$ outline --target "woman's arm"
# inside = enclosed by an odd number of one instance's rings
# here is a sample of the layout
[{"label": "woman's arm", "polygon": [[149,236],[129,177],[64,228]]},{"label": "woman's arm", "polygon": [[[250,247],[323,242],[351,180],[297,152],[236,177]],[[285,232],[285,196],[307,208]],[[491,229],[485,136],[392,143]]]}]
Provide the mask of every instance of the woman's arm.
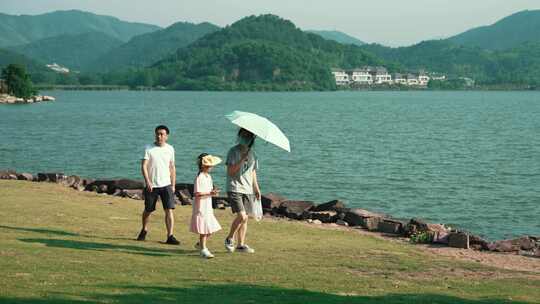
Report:
[{"label": "woman's arm", "polygon": [[253,170],[253,189],[256,196],[259,201],[261,199],[261,195],[259,186],[257,176],[256,170]]}]

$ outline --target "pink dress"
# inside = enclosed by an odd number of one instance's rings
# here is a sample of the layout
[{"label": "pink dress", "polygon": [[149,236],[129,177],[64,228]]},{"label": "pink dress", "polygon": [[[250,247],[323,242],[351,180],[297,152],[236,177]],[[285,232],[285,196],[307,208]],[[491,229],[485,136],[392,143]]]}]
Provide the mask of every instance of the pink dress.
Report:
[{"label": "pink dress", "polygon": [[[192,211],[192,215],[190,229],[191,232],[199,234],[211,234],[222,229],[216,218],[215,218],[212,206],[212,198],[209,196],[205,197],[196,197],[195,200]],[[209,193],[213,188],[213,183],[212,178],[209,174],[201,173],[196,178],[194,184],[194,193],[200,192],[203,193]]]}]

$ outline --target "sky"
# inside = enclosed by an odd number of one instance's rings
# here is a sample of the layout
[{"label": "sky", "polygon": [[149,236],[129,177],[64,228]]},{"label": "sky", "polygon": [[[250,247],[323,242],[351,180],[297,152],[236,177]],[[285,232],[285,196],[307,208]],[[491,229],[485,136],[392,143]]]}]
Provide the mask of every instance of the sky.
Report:
[{"label": "sky", "polygon": [[179,21],[198,23],[203,22],[210,22],[219,26],[229,25],[245,16],[271,13],[290,20],[303,30],[336,30],[344,32],[368,43],[374,42],[392,46],[401,46],[410,45],[425,40],[449,37],[475,27],[492,24],[498,20],[519,11],[525,10],[540,9],[540,0],[388,0],[384,1],[364,0],[341,0],[337,1],[297,0],[200,0],[192,1],[172,0],[0,0],[0,12],[15,15],[23,14],[32,15],[61,10],[77,9],[103,15],[110,15],[126,21],[149,23],[165,27]]}]

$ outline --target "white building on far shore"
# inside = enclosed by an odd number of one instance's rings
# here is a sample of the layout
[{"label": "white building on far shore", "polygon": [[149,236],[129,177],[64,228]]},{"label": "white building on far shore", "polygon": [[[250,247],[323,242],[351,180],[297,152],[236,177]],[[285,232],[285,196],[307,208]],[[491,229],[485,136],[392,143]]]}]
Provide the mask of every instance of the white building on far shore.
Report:
[{"label": "white building on far shore", "polygon": [[375,69],[371,71],[373,78],[373,82],[376,84],[384,84],[386,83],[391,84],[392,82],[392,77],[388,72],[386,68],[382,67],[376,67]]},{"label": "white building on far shore", "polygon": [[430,78],[424,71],[420,72],[418,76],[419,84],[421,86],[427,86],[429,82]]},{"label": "white building on far shore", "polygon": [[358,69],[353,69],[351,72],[351,81],[354,83],[369,85],[373,84],[373,78],[370,72],[369,68],[362,68]]},{"label": "white building on far shore", "polygon": [[71,71],[68,68],[61,66],[56,63],[52,63],[54,64],[47,64],[46,66],[50,69],[56,72],[61,73],[68,73]]},{"label": "white building on far shore", "polygon": [[334,76],[336,81],[336,85],[340,86],[341,85],[348,85],[350,82],[349,74],[344,70],[335,68],[332,69],[332,73]]},{"label": "white building on far shore", "polygon": [[417,76],[413,74],[408,74],[407,77],[407,85],[411,86],[415,86],[419,85],[420,82],[418,76]]},{"label": "white building on far shore", "polygon": [[403,75],[399,73],[394,73],[392,77],[393,79],[393,83],[396,84],[407,85],[407,79]]}]

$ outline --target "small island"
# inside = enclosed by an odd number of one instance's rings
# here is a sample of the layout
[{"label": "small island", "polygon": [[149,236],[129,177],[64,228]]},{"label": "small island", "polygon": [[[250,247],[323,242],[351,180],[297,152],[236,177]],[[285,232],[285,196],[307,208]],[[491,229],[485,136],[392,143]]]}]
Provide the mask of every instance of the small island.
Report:
[{"label": "small island", "polygon": [[17,64],[11,64],[2,70],[0,81],[0,104],[13,104],[34,103],[46,101],[54,101],[55,97],[38,95],[38,91],[34,88],[29,76],[26,72],[25,67]]}]

